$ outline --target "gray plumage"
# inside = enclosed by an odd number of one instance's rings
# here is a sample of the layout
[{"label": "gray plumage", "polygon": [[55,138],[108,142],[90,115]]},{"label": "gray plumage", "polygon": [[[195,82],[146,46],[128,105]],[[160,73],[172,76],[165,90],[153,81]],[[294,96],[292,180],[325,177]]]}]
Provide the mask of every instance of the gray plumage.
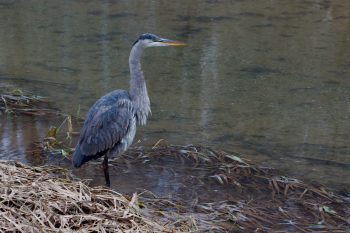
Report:
[{"label": "gray plumage", "polygon": [[118,90],[113,91],[107,94],[100,99],[92,106],[87,114],[80,136],[79,140],[74,152],[72,160],[74,167],[79,167],[86,162],[92,159],[96,159],[105,155],[104,164],[106,183],[109,187],[108,162],[108,156],[116,156],[122,154],[131,145],[136,133],[136,124],[145,125],[148,117],[151,112],[150,106],[150,102],[144,77],[141,67],[141,58],[144,48],[154,46],[169,46],[184,45],[184,43],[161,38],[155,35],[147,33],[140,36],[136,42],[134,43],[129,56],[129,64],[131,80],[130,81],[130,91]]},{"label": "gray plumage", "polygon": [[86,117],[76,149],[73,158],[73,164],[75,167],[79,167],[84,163],[92,159],[96,159],[108,152],[113,155],[118,155],[125,151],[131,144],[136,132],[136,112],[129,95],[127,91],[117,90],[107,94],[97,101],[91,108]]}]

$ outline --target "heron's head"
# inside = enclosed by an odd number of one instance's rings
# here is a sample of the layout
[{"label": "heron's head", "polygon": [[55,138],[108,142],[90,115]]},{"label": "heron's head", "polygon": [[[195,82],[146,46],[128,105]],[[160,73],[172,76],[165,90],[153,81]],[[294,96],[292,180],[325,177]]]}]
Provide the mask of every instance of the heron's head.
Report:
[{"label": "heron's head", "polygon": [[135,42],[134,45],[137,44],[143,45],[145,47],[166,46],[184,46],[185,44],[185,43],[178,41],[162,38],[156,35],[148,33],[144,33],[146,34],[142,34]]}]

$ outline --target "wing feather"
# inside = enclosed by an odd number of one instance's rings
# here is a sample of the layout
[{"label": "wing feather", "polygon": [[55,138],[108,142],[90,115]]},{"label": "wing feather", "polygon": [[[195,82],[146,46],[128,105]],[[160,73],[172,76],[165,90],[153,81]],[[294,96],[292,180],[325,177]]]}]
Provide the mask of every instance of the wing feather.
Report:
[{"label": "wing feather", "polygon": [[135,116],[135,112],[131,101],[126,92],[113,92],[108,94],[95,103],[88,113],[80,135],[79,144],[81,153],[85,156],[91,156],[93,157],[100,152],[111,149],[127,135]]}]

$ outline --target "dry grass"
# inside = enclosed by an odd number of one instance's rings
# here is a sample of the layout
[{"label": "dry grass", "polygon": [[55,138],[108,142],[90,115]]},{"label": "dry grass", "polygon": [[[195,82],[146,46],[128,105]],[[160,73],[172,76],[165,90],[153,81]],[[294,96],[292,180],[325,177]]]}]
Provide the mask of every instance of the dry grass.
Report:
[{"label": "dry grass", "polygon": [[[73,231],[92,232],[175,232],[175,224],[167,223],[167,225],[158,223],[153,219],[155,211],[145,207],[145,204],[140,203],[136,193],[130,198],[112,190],[101,187],[92,188],[80,181],[74,182],[72,178],[66,170],[56,167],[31,167],[15,162],[10,162],[2,161],[0,164],[1,187],[0,192],[0,232],[69,232]],[[180,223],[176,223],[176,232],[189,232],[188,224],[184,226]]]},{"label": "dry grass", "polygon": [[[208,174],[199,181],[208,183],[208,179],[214,179],[223,186],[232,190],[230,200],[224,200],[220,202],[205,203],[197,202],[192,211],[183,214],[193,217],[199,230],[227,231],[248,232],[258,231],[265,232],[344,232],[350,228],[350,199],[334,193],[322,185],[306,183],[300,180],[283,176],[280,172],[273,169],[256,166],[252,162],[243,159],[237,154],[231,154],[221,151],[215,151],[207,147],[195,146],[170,146],[143,148],[134,148],[128,151],[119,161],[126,159],[130,162],[137,163],[145,159],[155,159],[160,157],[175,156],[179,159],[189,161],[193,164],[193,168],[205,168]],[[119,159],[116,159],[117,164]]]},{"label": "dry grass", "polygon": [[0,110],[4,111],[7,114],[19,114],[35,116],[57,115],[61,113],[57,110],[53,109],[49,105],[49,101],[43,97],[35,95],[31,93],[23,91],[19,89],[12,89],[14,90],[9,90],[5,92],[0,95]]},{"label": "dry grass", "polygon": [[[205,177],[199,178],[198,182],[204,182],[214,181],[232,191],[230,200],[225,200],[212,202],[197,200],[190,200],[192,204],[188,205],[188,200],[171,200],[157,197],[151,193],[145,192],[139,195],[135,194],[131,197],[103,187],[90,187],[78,180],[74,180],[68,171],[57,167],[30,167],[16,162],[0,162],[0,172],[2,185],[0,200],[0,231],[39,232],[64,232],[71,231],[94,232],[255,232],[346,232],[350,227],[350,201],[345,197],[339,195],[320,185],[308,184],[296,179],[289,178],[272,169],[258,167],[236,155],[214,151],[208,148],[196,146],[171,146],[153,147],[151,148],[132,148],[124,155],[111,162],[111,166],[117,166],[124,163],[141,163],[146,160],[155,160],[169,156],[177,158],[191,164],[195,170],[204,168],[207,172]],[[256,193],[252,197],[249,193]]]}]

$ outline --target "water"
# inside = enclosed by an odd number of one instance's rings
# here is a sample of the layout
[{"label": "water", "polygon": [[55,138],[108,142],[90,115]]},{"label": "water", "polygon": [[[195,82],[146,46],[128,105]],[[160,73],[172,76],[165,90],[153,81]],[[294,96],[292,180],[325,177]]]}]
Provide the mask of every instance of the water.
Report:
[{"label": "water", "polygon": [[[113,89],[128,89],[129,78],[127,61],[132,43],[142,32],[151,32],[168,38],[182,40],[189,45],[184,48],[151,48],[145,51],[143,65],[152,105],[152,115],[146,127],[139,128],[136,140],[145,145],[152,144],[162,138],[173,144],[205,144],[215,148],[242,153],[247,157],[264,164],[283,170],[291,176],[317,181],[335,187],[350,187],[350,120],[349,42],[350,2],[337,0],[250,1],[141,1],[23,1],[2,0],[0,6],[0,83],[11,85],[51,98],[62,111],[75,115],[84,115],[95,100]],[[40,119],[8,118],[2,115],[0,132],[1,136],[0,149],[2,159],[11,158],[34,164],[39,163],[40,157],[29,154],[31,142],[40,140],[52,122],[44,122]],[[82,176],[90,178],[98,174],[91,168]]]}]

